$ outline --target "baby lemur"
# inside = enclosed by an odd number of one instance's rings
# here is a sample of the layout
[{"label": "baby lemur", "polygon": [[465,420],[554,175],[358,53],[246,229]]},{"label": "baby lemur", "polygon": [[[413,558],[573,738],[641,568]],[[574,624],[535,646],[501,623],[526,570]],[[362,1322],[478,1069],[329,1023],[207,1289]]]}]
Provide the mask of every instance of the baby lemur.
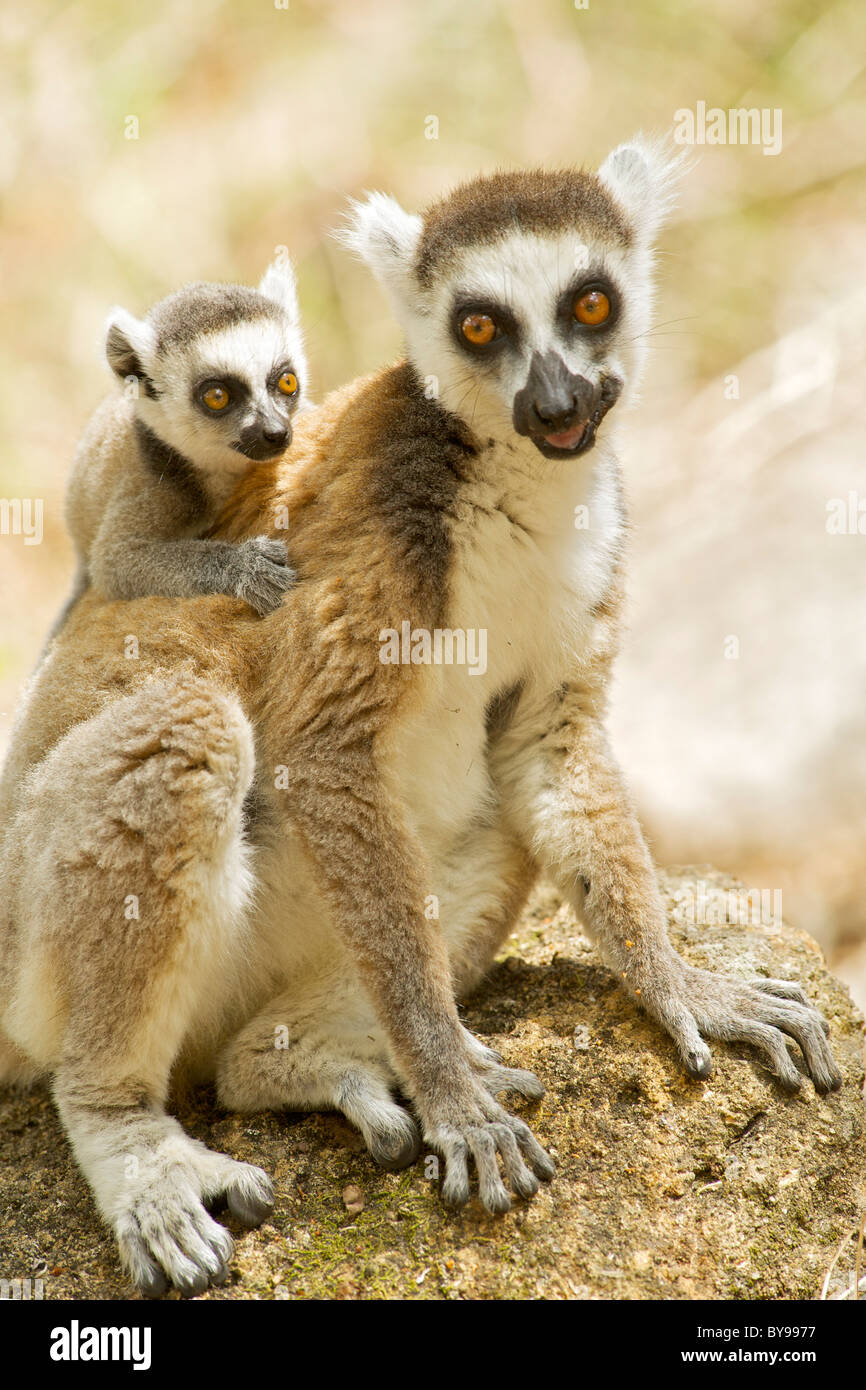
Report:
[{"label": "baby lemur", "polygon": [[108,363],[126,389],[106,399],[91,418],[78,450],[67,498],[67,523],[78,554],[78,571],[70,604],[91,584],[108,598],[129,599],[150,595],[181,596],[220,592],[243,599],[262,615],[277,607],[294,580],[283,541],[262,536],[235,544],[201,538],[238,479],[251,465],[283,453],[292,438],[291,419],[303,399],[306,370],[294,277],[290,265],[275,261],[267,270],[257,290],[233,284],[192,283],[157,303],[141,321],[119,307],[108,318],[105,346]]}]

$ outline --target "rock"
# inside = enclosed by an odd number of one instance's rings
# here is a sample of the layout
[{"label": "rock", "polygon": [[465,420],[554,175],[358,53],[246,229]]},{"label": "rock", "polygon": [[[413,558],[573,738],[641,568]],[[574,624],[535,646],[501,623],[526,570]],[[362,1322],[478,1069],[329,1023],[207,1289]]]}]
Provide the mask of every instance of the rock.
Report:
[{"label": "rock", "polygon": [[[516,1065],[534,1069],[549,1087],[542,1103],[514,1103],[557,1158],[558,1176],[528,1205],[517,1203],[505,1217],[487,1217],[475,1200],[461,1215],[447,1212],[437,1194],[434,1156],[424,1154],[411,1171],[389,1175],[375,1166],[345,1122],[327,1116],[265,1115],[241,1119],[218,1111],[211,1091],[201,1089],[175,1107],[191,1134],[276,1174],[277,1204],[265,1228],[247,1233],[227,1219],[237,1241],[231,1283],[204,1296],[210,1299],[330,1298],[813,1299],[864,1201],[863,1026],[844,987],[827,973],[816,945],[804,934],[782,923],[697,926],[672,916],[697,881],[718,900],[736,885],[707,868],[662,875],[675,943],[693,964],[744,975],[782,975],[798,980],[831,1020],[833,1045],[846,1078],[841,1092],[819,1098],[809,1082],[791,1099],[743,1046],[714,1045],[715,1071],[707,1083],[686,1079],[670,1043],[619,991],[573,918],[548,889],[536,893],[504,958],[464,1010],[465,1023]],[[25,1095],[0,1090],[0,1278],[26,1278],[39,1267],[46,1298],[128,1297],[111,1238],[99,1223],[87,1188],[72,1160],[45,1089]],[[852,1282],[855,1243],[849,1240],[831,1278],[831,1295]],[[350,1192],[363,1195],[350,1223]]]},{"label": "rock", "polygon": [[365,1198],[361,1188],[354,1184],[350,1184],[343,1188],[342,1194],[342,1201],[348,1213],[354,1215],[359,1213],[365,1208]]}]

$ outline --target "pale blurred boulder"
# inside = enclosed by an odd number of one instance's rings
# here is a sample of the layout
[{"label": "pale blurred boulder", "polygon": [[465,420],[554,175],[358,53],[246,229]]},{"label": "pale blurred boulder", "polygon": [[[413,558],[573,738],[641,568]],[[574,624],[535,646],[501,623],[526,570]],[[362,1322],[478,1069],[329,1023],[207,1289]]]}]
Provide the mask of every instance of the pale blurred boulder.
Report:
[{"label": "pale blurred boulder", "polygon": [[[708,860],[735,872],[757,888],[783,890],[785,914],[820,940],[864,1004],[866,1000],[866,954],[856,948],[866,937],[866,901],[862,889],[866,818],[866,435],[866,290],[818,307],[812,301],[801,325],[691,398],[647,399],[633,419],[625,453],[634,532],[630,576],[630,631],[618,669],[611,730],[660,861]],[[833,533],[833,525],[855,523],[859,503],[861,532]]]}]

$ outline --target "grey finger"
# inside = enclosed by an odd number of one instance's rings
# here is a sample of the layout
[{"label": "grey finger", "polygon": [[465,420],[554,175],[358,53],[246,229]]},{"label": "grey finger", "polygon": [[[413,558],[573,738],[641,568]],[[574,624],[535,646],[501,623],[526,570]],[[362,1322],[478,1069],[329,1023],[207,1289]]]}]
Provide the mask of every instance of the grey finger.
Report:
[{"label": "grey finger", "polygon": [[748,1043],[756,1048],[767,1060],[771,1069],[785,1088],[793,1093],[799,1090],[802,1084],[802,1077],[792,1060],[781,1034],[776,1028],[754,1020],[732,1020],[732,1039]]},{"label": "grey finger", "polygon": [[472,1128],[466,1135],[475,1162],[478,1175],[480,1200],[485,1209],[495,1214],[502,1214],[510,1209],[511,1203],[499,1172],[496,1144],[489,1128]]},{"label": "grey finger", "polygon": [[442,1145],[446,1168],[442,1189],[442,1198],[446,1205],[453,1207],[461,1207],[468,1202],[470,1195],[470,1186],[468,1166],[468,1147],[462,1139],[448,1141]]},{"label": "grey finger", "polygon": [[544,1181],[549,1181],[554,1175],[556,1170],[554,1162],[539,1143],[530,1129],[524,1122],[513,1116],[507,1116],[507,1125],[514,1133],[519,1149],[536,1175]]},{"label": "grey finger", "polygon": [[492,1132],[502,1158],[507,1181],[518,1196],[526,1200],[530,1199],[538,1191],[539,1181],[523,1161],[514,1135],[507,1125],[501,1124],[492,1128]]}]

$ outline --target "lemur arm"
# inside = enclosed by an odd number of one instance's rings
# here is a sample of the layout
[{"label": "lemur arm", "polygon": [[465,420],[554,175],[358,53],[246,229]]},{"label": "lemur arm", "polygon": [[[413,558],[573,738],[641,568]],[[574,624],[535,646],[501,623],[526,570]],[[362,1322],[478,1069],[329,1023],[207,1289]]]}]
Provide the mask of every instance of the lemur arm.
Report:
[{"label": "lemur arm", "polygon": [[530,1073],[497,1065],[498,1057],[471,1043],[458,1018],[447,951],[437,924],[426,919],[423,908],[431,887],[424,850],[405,822],[400,806],[387,793],[371,761],[348,746],[342,758],[332,760],[333,741],[324,739],[320,758],[295,757],[290,792],[306,846],[317,865],[337,928],[351,950],[378,1017],[389,1038],[396,1069],[421,1118],[425,1142],[445,1157],[443,1198],[449,1205],[462,1205],[470,1198],[469,1158],[476,1164],[481,1202],[490,1212],[507,1211],[511,1202],[499,1172],[498,1154],[512,1190],[527,1199],[538,1189],[538,1177],[549,1179],[555,1169],[527,1125],[500,1106],[494,1094],[510,1088],[538,1100],[544,1089]]},{"label": "lemur arm", "polygon": [[178,489],[153,487],[121,490],[108,504],[87,557],[87,570],[91,583],[109,599],[131,599],[152,595],[179,597],[223,593],[245,600],[261,615],[274,611],[295,581],[294,571],[289,567],[285,543],[262,536],[234,544],[218,540],[205,540],[179,533],[193,528],[195,518]]},{"label": "lemur arm", "polygon": [[580,915],[627,994],[671,1035],[689,1074],[705,1078],[712,1069],[711,1053],[703,1037],[753,1044],[786,1088],[797,1090],[802,1079],[785,1046],[784,1033],[797,1040],[817,1090],[837,1089],[842,1080],[825,1037],[826,1024],[795,984],[765,978],[752,983],[690,967],[676,952],[667,937],[665,913],[652,860],[602,724],[600,690],[580,679],[534,707],[531,695],[493,756],[510,819],[526,845],[532,845],[539,863]]},{"label": "lemur arm", "polygon": [[501,1059],[467,1035],[458,1018],[448,952],[438,922],[428,920],[423,908],[432,890],[427,856],[386,770],[393,753],[377,745],[380,730],[393,731],[396,707],[406,689],[405,671],[379,664],[377,644],[353,639],[342,586],[302,594],[282,611],[283,639],[274,653],[293,652],[293,699],[286,705],[282,658],[259,694],[266,706],[283,708],[276,742],[269,733],[274,721],[263,721],[259,767],[280,765],[286,780],[275,810],[282,807],[291,833],[299,836],[313,865],[335,928],[346,945],[389,1042],[394,1067],[421,1120],[424,1140],[445,1158],[444,1201],[462,1206],[470,1197],[469,1159],[476,1163],[481,1201],[489,1211],[506,1211],[511,1203],[499,1172],[498,1154],[512,1190],[529,1198],[555,1167],[524,1122],[508,1113],[494,1095],[511,1089],[538,1100],[544,1089],[531,1073],[498,1065]]}]

